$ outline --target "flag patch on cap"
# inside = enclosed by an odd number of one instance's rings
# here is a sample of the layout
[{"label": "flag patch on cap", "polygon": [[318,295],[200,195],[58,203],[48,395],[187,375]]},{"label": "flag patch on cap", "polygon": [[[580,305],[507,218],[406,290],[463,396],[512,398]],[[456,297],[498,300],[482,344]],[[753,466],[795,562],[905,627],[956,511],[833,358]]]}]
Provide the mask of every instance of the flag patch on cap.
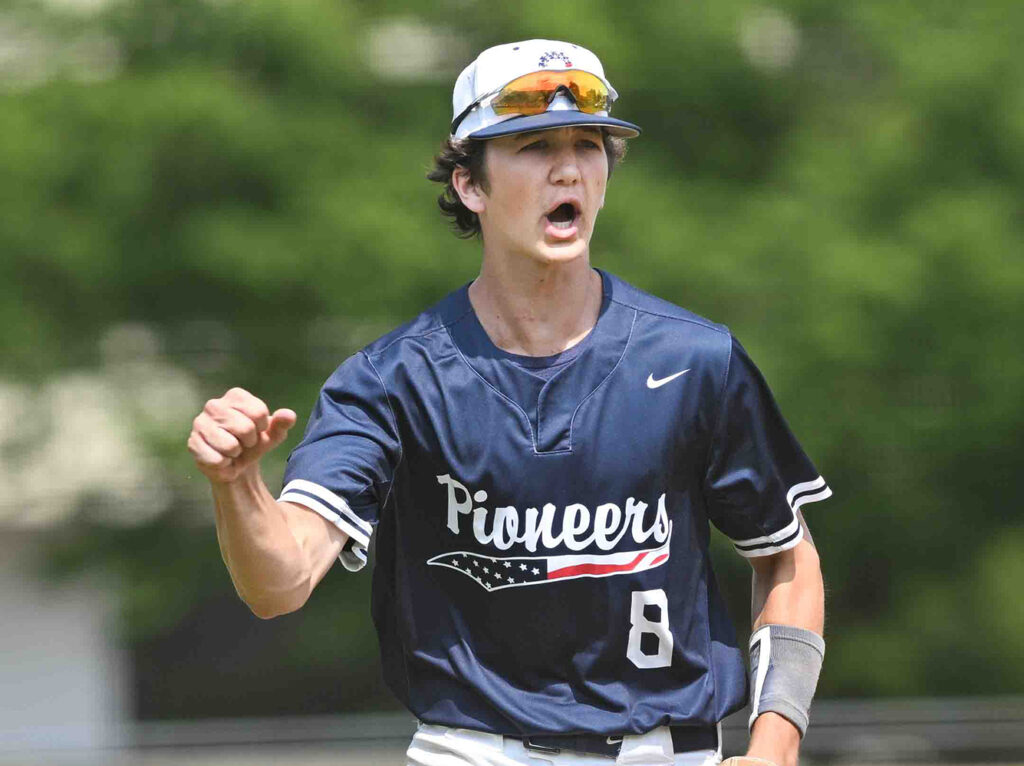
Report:
[{"label": "flag patch on cap", "polygon": [[551,51],[543,54],[540,58],[538,64],[542,68],[546,68],[550,62],[560,59],[566,68],[572,67],[572,63],[565,53],[558,51]]}]

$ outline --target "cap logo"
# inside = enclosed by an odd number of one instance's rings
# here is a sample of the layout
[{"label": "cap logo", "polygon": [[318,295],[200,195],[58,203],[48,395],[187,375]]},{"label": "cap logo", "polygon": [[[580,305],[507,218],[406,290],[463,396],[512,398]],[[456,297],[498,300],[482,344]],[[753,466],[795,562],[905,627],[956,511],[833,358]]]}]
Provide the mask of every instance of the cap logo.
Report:
[{"label": "cap logo", "polygon": [[572,63],[566,54],[560,51],[551,51],[543,54],[539,60],[539,66],[542,68],[546,68],[551,61],[560,60],[566,68],[572,67]]}]

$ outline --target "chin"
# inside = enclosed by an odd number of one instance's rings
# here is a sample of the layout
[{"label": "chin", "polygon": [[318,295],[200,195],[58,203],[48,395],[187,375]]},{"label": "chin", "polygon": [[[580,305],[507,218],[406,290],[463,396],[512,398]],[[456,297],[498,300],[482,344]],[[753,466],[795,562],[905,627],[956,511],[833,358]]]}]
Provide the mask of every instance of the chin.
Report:
[{"label": "chin", "polygon": [[586,255],[588,251],[588,241],[581,239],[576,239],[568,242],[554,244],[547,242],[541,242],[536,249],[536,259],[549,263],[564,263],[573,261]]}]

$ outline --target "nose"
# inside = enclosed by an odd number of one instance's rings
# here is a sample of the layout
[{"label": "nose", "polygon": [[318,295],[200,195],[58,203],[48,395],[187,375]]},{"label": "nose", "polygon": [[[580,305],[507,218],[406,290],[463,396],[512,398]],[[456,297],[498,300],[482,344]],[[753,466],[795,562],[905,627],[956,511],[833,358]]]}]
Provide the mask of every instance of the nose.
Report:
[{"label": "nose", "polygon": [[571,185],[581,181],[580,169],[573,141],[561,142],[553,157],[553,163],[550,175],[551,182],[556,184]]}]

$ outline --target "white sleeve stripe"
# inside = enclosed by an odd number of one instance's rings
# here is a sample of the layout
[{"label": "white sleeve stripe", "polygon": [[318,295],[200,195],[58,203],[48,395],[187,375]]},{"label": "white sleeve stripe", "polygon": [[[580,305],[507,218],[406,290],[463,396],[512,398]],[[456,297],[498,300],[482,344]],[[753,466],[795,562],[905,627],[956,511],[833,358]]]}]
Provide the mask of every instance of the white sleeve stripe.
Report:
[{"label": "white sleeve stripe", "polygon": [[796,546],[804,537],[802,527],[798,527],[796,533],[791,538],[776,545],[772,545],[768,544],[749,548],[743,548],[735,546],[738,553],[745,558],[753,558],[771,555],[787,550]]},{"label": "white sleeve stripe", "polygon": [[792,505],[794,512],[804,505],[826,499],[832,496],[832,490],[827,486],[819,492],[809,495],[804,495],[796,499],[795,503]]},{"label": "white sleeve stripe", "polygon": [[[767,544],[775,543],[780,544],[777,550],[784,550],[796,543],[789,539],[800,525],[795,513],[804,505],[826,499],[832,495],[831,489],[827,487],[824,478],[820,476],[815,480],[794,485],[787,493],[787,504],[793,512],[793,520],[782,529],[776,532],[759,537],[741,540],[731,540],[737,549],[763,545],[752,555],[766,555]],[[802,494],[811,490],[820,490],[812,494]]]},{"label": "white sleeve stripe", "polygon": [[336,526],[356,543],[365,548],[369,543],[369,536],[348,522],[346,518],[339,516],[333,509],[306,495],[293,492],[284,492],[278,500],[299,504],[315,512]]},{"label": "white sleeve stripe", "polygon": [[774,533],[768,535],[744,540],[732,540],[734,545],[740,547],[745,547],[768,543],[779,543],[792,535],[800,525],[794,514],[792,522],[782,529]]},{"label": "white sleeve stripe", "polygon": [[372,533],[372,526],[353,512],[347,502],[341,497],[320,485],[306,480],[297,479],[289,482],[282,491],[282,497],[293,489],[301,493],[308,493],[314,495],[332,508],[337,515],[347,518],[350,523],[360,529],[368,536]]},{"label": "white sleeve stripe", "polygon": [[807,482],[799,483],[791,487],[787,493],[786,502],[790,507],[794,507],[794,498],[798,495],[807,491],[818,490],[826,486],[826,482],[821,475],[814,480]]}]

